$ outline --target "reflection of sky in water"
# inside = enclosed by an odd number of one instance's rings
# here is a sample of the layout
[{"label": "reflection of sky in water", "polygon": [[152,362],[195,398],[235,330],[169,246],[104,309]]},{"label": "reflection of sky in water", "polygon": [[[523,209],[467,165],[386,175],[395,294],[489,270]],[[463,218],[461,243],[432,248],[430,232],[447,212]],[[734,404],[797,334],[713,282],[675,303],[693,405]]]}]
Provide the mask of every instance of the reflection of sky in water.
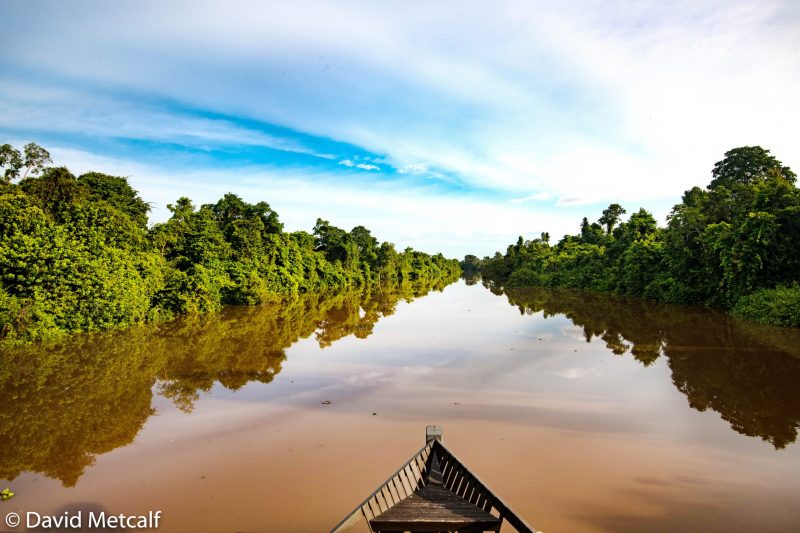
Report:
[{"label": "reflection of sky in water", "polygon": [[[409,303],[399,303],[395,314],[379,321],[368,339],[344,338],[321,350],[313,338],[303,339],[288,349],[282,372],[269,384],[251,383],[235,393],[216,385],[211,396],[236,402],[261,402],[314,409],[325,399],[333,402],[332,410],[352,412],[380,411],[382,416],[403,419],[422,415],[502,419],[519,423],[560,427],[566,429],[642,435],[752,450],[765,447],[759,440],[733,434],[728,423],[712,410],[699,412],[688,407],[686,397],[675,387],[666,357],[661,357],[646,368],[629,353],[614,355],[598,337],[587,343],[581,328],[562,315],[543,318],[541,313],[525,314],[479,285],[469,286],[459,283]],[[787,452],[797,454],[794,445]]]}]

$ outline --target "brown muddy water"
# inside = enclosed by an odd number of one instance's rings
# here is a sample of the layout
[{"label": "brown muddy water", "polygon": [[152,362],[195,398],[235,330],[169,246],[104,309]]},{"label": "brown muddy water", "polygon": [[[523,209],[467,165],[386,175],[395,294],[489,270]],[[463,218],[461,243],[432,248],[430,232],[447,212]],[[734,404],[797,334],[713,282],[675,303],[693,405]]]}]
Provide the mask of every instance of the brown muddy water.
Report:
[{"label": "brown muddy water", "polygon": [[534,290],[495,294],[479,284],[461,282],[411,301],[410,294],[395,291],[325,297],[316,295],[258,308],[229,308],[217,316],[100,335],[83,335],[56,344],[2,352],[0,362],[0,489],[9,487],[17,496],[0,504],[0,520],[10,512],[74,516],[77,511],[135,515],[161,510],[160,532],[312,532],[329,530],[423,444],[426,424],[443,424],[445,444],[531,525],[542,531],[800,531],[800,452],[796,442],[800,413],[800,341],[797,332],[754,326],[705,309],[651,305],[575,292]]}]

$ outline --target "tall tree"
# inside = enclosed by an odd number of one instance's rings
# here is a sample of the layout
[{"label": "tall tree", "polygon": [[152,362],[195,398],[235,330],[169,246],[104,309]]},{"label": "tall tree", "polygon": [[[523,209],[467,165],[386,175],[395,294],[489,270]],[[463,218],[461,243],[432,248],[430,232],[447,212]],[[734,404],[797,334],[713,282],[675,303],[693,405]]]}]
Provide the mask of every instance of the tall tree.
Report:
[{"label": "tall tree", "polygon": [[7,184],[13,180],[20,177],[20,171],[24,168],[23,179],[30,174],[38,174],[52,161],[48,151],[34,143],[29,143],[24,146],[22,154],[9,144],[0,145],[0,168],[4,168],[2,181]]},{"label": "tall tree", "polygon": [[626,210],[616,203],[612,203],[607,209],[603,210],[602,215],[597,221],[606,228],[606,234],[610,235],[616,225],[619,221],[622,215],[626,213]]},{"label": "tall tree", "polygon": [[725,153],[724,159],[716,163],[712,171],[713,178],[708,187],[709,191],[723,186],[731,190],[736,184],[749,184],[766,179],[771,170],[776,169],[790,182],[794,183],[797,175],[788,167],[771,155],[770,151],[759,146],[746,146],[733,149]]}]

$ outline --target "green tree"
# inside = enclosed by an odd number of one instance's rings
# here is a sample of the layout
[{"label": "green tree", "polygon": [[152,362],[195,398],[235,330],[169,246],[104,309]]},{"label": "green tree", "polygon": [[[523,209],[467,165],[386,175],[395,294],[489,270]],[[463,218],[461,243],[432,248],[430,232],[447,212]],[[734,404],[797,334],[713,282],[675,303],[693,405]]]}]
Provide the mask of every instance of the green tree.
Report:
[{"label": "green tree", "polygon": [[147,215],[151,206],[139,196],[137,191],[132,188],[125,177],[118,177],[96,172],[90,172],[80,175],[77,180],[88,192],[87,196],[90,201],[97,202],[103,201],[129,216],[138,226],[145,228],[147,224]]},{"label": "green tree", "polygon": [[24,146],[22,154],[9,144],[3,144],[0,148],[0,168],[4,169],[3,178],[4,182],[8,184],[13,180],[20,177],[20,171],[24,168],[23,179],[30,174],[38,174],[52,161],[48,151],[34,143],[29,143]]},{"label": "green tree", "polygon": [[777,169],[786,180],[792,183],[796,181],[796,174],[769,153],[771,152],[759,146],[746,146],[733,149],[725,153],[724,159],[716,163],[712,171],[712,180],[708,187],[710,191],[722,187],[731,189],[737,184],[748,185],[765,179],[771,169]]},{"label": "green tree", "polygon": [[622,215],[626,213],[626,210],[616,203],[614,203],[609,205],[609,207],[602,211],[602,215],[597,221],[606,228],[606,234],[610,235],[616,225],[619,221]]}]

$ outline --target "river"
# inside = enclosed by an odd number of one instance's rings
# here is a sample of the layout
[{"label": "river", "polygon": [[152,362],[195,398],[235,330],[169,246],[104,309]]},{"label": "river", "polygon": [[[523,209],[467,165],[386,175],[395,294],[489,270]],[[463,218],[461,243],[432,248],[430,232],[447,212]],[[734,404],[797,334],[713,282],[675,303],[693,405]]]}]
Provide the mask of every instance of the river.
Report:
[{"label": "river", "polygon": [[796,441],[800,418],[800,336],[796,330],[781,330],[738,321],[718,311],[643,303],[593,294],[538,289],[505,291],[462,280],[441,290],[390,290],[334,295],[309,295],[256,308],[226,308],[221,314],[86,336],[0,353],[0,489],[9,487],[17,495],[0,506],[0,514],[35,512],[45,516],[89,511],[135,515],[161,510],[160,531],[312,532],[329,530],[423,444],[426,424],[442,424],[445,444],[531,525],[542,531],[800,531],[800,453]]}]

